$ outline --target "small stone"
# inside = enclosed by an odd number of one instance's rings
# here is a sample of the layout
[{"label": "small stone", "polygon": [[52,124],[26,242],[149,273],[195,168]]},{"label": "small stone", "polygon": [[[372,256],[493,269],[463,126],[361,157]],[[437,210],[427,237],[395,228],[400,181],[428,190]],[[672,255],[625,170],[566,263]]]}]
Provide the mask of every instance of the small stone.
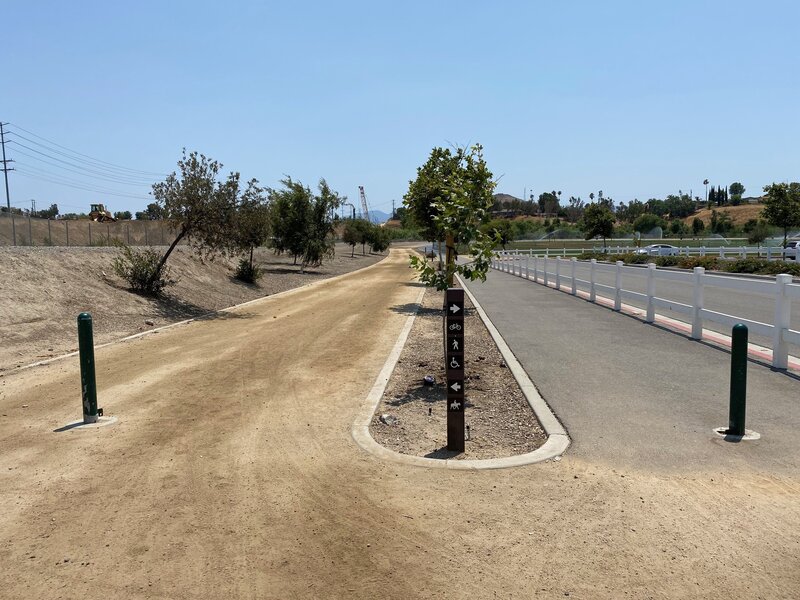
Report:
[{"label": "small stone", "polygon": [[155,325],[154,321],[150,320],[145,320],[145,324],[149,326],[153,326]]},{"label": "small stone", "polygon": [[397,417],[387,414],[382,414],[379,419],[383,423],[390,426],[396,425],[400,421]]},{"label": "small stone", "polygon": [[425,386],[433,386],[435,382],[435,378],[431,375],[427,375],[423,377],[423,382]]},{"label": "small stone", "polygon": [[23,403],[22,408],[28,408],[29,406],[28,404],[24,404]]},{"label": "small stone", "polygon": [[507,368],[505,361],[501,361],[499,366],[502,368]]}]

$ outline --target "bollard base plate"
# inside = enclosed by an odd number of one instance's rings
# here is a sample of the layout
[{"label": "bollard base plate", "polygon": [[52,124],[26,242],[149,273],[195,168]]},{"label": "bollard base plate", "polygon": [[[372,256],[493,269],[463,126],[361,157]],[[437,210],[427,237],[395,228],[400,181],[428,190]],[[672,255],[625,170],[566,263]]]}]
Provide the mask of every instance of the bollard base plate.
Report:
[{"label": "bollard base plate", "polygon": [[52,431],[56,432],[61,432],[75,429],[82,430],[94,429],[100,427],[111,425],[117,422],[117,417],[107,417],[99,417],[97,421],[92,423],[85,423],[82,419],[68,424]]},{"label": "bollard base plate", "polygon": [[712,430],[715,435],[722,438],[726,441],[732,442],[751,441],[757,440],[761,438],[761,434],[752,430],[746,429],[744,435],[734,435],[728,433],[729,429],[728,427],[719,427]]}]

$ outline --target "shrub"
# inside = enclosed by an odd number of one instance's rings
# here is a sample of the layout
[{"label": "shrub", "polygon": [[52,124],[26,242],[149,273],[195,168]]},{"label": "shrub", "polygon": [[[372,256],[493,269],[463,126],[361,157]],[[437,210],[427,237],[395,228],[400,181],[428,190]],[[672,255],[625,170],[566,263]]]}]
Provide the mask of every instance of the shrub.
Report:
[{"label": "shrub", "polygon": [[782,261],[768,261],[764,259],[750,258],[727,262],[723,268],[726,272],[739,273],[756,273],[768,275],[774,275],[786,273],[795,276],[800,276],[800,264],[792,262]]},{"label": "shrub", "polygon": [[235,278],[246,283],[255,284],[262,275],[262,271],[260,267],[254,264],[251,264],[249,259],[246,257],[242,257],[239,261],[238,265],[234,273]]},{"label": "shrub", "polygon": [[145,295],[156,296],[160,294],[167,285],[175,284],[175,281],[169,278],[169,268],[164,265],[160,268],[161,254],[150,248],[135,250],[123,243],[120,247],[120,255],[115,257],[112,265],[115,273],[127,282],[133,291]]}]

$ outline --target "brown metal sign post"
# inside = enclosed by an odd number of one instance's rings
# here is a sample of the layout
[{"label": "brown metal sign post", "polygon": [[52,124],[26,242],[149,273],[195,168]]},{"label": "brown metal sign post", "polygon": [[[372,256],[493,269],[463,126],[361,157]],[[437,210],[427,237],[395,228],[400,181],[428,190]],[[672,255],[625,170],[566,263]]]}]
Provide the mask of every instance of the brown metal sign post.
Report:
[{"label": "brown metal sign post", "polygon": [[445,298],[445,335],[446,349],[445,354],[447,390],[447,447],[448,451],[464,452],[465,447],[464,424],[465,426],[464,407],[465,394],[464,389],[465,380],[464,373],[464,290],[459,288],[447,288]]}]

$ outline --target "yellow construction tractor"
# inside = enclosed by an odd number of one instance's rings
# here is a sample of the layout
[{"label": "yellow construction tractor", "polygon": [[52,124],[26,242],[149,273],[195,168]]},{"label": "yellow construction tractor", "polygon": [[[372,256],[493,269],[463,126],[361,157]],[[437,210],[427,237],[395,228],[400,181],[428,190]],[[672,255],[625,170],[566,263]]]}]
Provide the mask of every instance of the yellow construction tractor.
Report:
[{"label": "yellow construction tractor", "polygon": [[91,209],[89,216],[92,221],[99,222],[116,222],[117,220],[109,210],[107,210],[103,204],[91,204]]}]

